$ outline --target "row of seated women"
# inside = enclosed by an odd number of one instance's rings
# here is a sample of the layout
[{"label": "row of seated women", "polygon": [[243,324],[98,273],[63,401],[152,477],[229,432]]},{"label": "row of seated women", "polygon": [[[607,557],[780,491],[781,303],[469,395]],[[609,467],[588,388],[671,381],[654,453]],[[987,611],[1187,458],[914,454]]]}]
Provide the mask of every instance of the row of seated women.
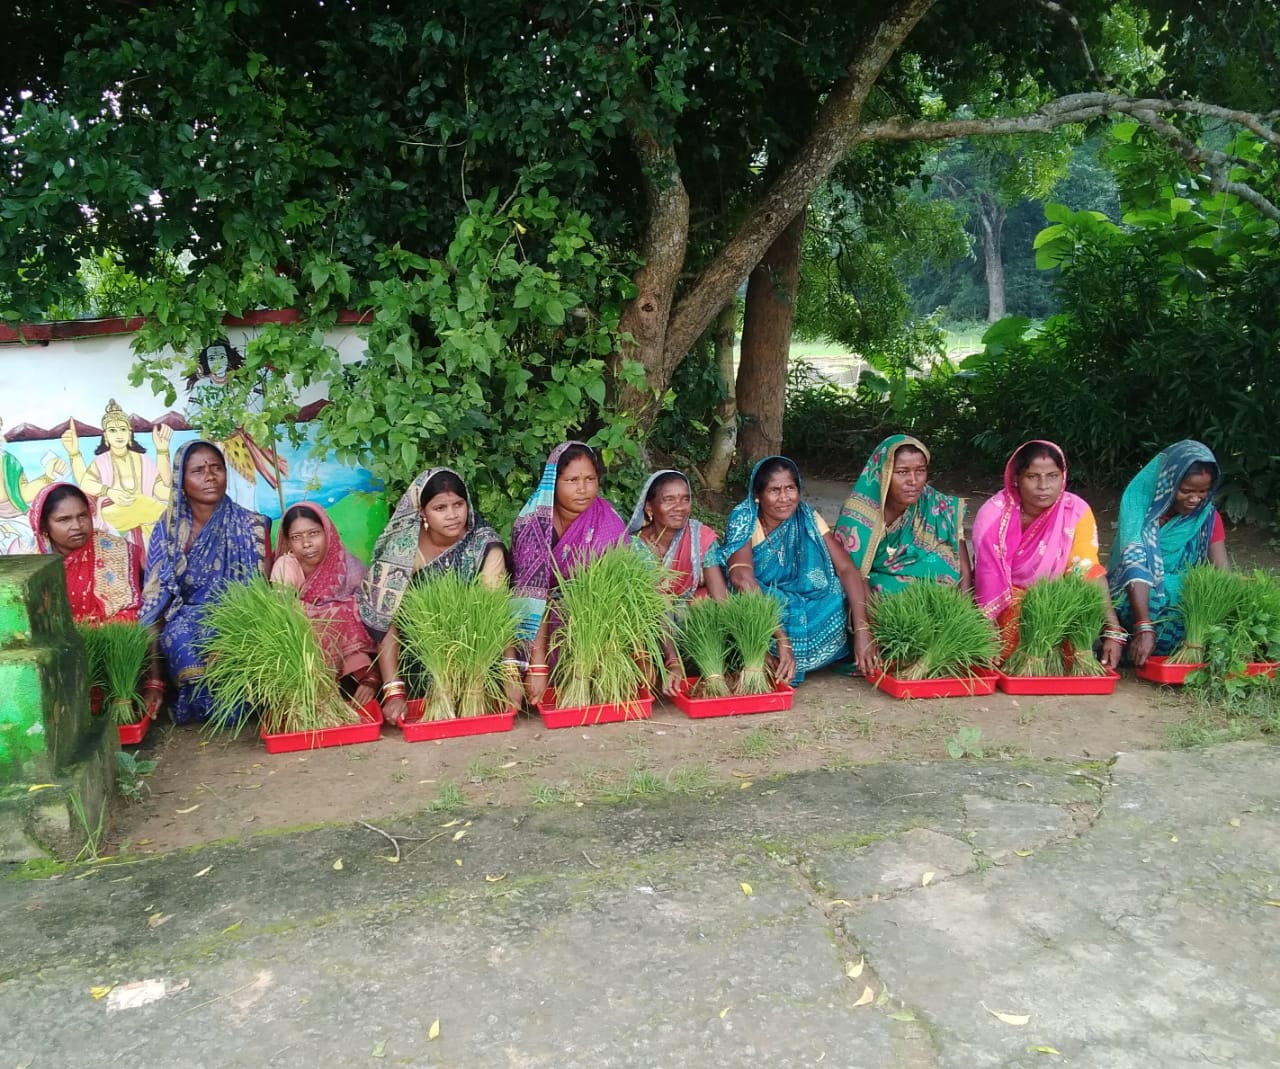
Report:
[{"label": "row of seated women", "polygon": [[963,500],[937,492],[928,483],[929,451],[914,438],[895,434],[876,447],[832,529],[803,499],[800,472],[789,458],[769,457],[754,466],[745,499],[730,512],[723,541],[692,516],[692,488],[684,474],[667,469],[650,476],[627,522],[601,494],[602,463],[586,444],[568,441],[552,451],[536,489],[514,522],[510,554],[496,531],[477,513],[461,478],[447,467],[427,470],[405,492],[375,546],[369,569],[346,550],[324,509],[306,502],[286,510],[273,562],[270,521],[227,497],[225,461],[216,445],[190,441],[177,453],[173,496],[150,541],[144,576],[138,548],[94,528],[87,498],[70,483],[45,487],[29,510],[39,548],[63,557],[72,612],[77,621],[138,620],[157,634],[157,650],[144,689],[150,714],[158,710],[169,679],[176,722],[203,721],[210,712],[203,686],[204,610],[226,586],[262,574],[297,588],[322,640],[329,665],[359,704],[379,693],[389,721],[402,719],[407,705],[394,619],[404,592],[420,578],[451,570],[493,585],[512,584],[520,618],[520,651],[508,651],[526,670],[511,679],[511,690],[536,703],[547,685],[557,577],[570,574],[608,547],[623,542],[665,564],[678,605],[698,596],[726,597],[734,590],[766,589],[779,599],[783,612],[771,663],[777,678],[801,683],[807,673],[851,655],[865,674],[881,666],[868,619],[874,597],[890,597],[913,581],[937,581],[973,590],[980,607],[1015,639],[1020,598],[1032,582],[1073,572],[1108,586],[1108,620],[1102,636],[1102,659],[1114,667],[1131,635],[1133,663],[1170,650],[1182,636],[1177,608],[1183,571],[1202,560],[1227,568],[1222,522],[1212,503],[1219,470],[1212,452],[1199,442],[1181,441],[1158,454],[1124,491],[1109,575],[1100,562],[1097,525],[1087,503],[1067,490],[1067,463],[1060,449],[1047,441],[1026,442],[1007,462],[1003,488],[979,509],[973,524],[974,558],[965,539]]}]

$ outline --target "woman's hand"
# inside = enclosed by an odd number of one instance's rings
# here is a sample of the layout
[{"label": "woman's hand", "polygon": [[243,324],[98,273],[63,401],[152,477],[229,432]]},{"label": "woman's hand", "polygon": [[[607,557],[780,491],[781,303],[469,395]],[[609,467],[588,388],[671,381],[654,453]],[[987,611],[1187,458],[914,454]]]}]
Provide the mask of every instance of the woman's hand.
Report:
[{"label": "woman's hand", "polygon": [[398,725],[407,714],[407,701],[403,695],[395,695],[385,699],[382,704],[382,708],[385,721],[390,725]]},{"label": "woman's hand", "polygon": [[544,673],[526,675],[524,682],[524,690],[525,696],[530,706],[536,705],[542,698],[546,691],[548,683],[548,676]]},{"label": "woman's hand", "polygon": [[[1113,670],[1118,668],[1123,650],[1123,645],[1115,639],[1108,638],[1103,641],[1100,661],[1106,667]],[[1137,660],[1137,653],[1143,639],[1150,638],[1150,646],[1154,647],[1154,635],[1142,634],[1134,642],[1135,647],[1134,658],[1135,664],[1145,663],[1146,658],[1150,652],[1149,648],[1140,661]]]},{"label": "woman's hand", "polygon": [[163,688],[155,688],[146,690],[144,702],[145,713],[147,717],[153,720],[157,718],[163,703],[164,695]]},{"label": "woman's hand", "polygon": [[684,670],[682,662],[677,661],[667,663],[665,675],[661,688],[662,693],[666,698],[671,698],[679,694],[684,677]]},{"label": "woman's hand", "polygon": [[795,677],[797,668],[793,649],[789,640],[783,639],[778,641],[778,654],[773,660],[772,671],[775,681],[786,684],[790,684],[791,680]]},{"label": "woman's hand", "polygon": [[376,688],[374,684],[367,683],[362,681],[356,686],[352,699],[352,703],[358,708],[363,709],[373,698],[376,692]]},{"label": "woman's hand", "polygon": [[854,652],[856,664],[863,675],[869,678],[879,674],[882,664],[880,652],[870,631],[864,627],[857,627],[854,632]]},{"label": "woman's hand", "polygon": [[1154,632],[1145,631],[1140,631],[1133,636],[1130,645],[1130,656],[1134,665],[1141,668],[1155,651],[1156,639]]}]

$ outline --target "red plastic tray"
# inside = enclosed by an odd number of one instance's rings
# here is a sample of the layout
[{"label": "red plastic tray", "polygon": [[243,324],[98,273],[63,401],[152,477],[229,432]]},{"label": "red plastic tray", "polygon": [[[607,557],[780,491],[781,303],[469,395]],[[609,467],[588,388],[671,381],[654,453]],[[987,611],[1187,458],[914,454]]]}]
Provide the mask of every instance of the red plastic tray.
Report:
[{"label": "red plastic tray", "polygon": [[792,708],[794,689],[785,683],[776,684],[774,690],[768,693],[717,698],[692,698],[687,695],[698,683],[700,677],[687,677],[682,682],[679,691],[669,699],[690,718],[705,718],[768,712],[785,711]]},{"label": "red plastic tray", "polygon": [[[1204,663],[1180,664],[1167,664],[1167,656],[1151,656],[1142,667],[1135,667],[1135,673],[1138,678],[1167,685],[1182,685],[1191,673],[1204,667]],[[1274,679],[1278,665],[1273,662],[1256,662],[1246,665],[1245,676],[1268,675]]]},{"label": "red plastic tray", "polygon": [[1108,695],[1114,692],[1120,677],[1114,670],[1108,670],[1105,676],[1012,676],[998,672],[998,685],[1000,690],[1010,695]]},{"label": "red plastic tray", "polygon": [[152,722],[152,718],[144,714],[140,720],[132,724],[121,724],[117,725],[120,746],[130,746],[139,744],[146,735]]},{"label": "red plastic tray", "polygon": [[422,720],[425,702],[422,698],[408,701],[408,714],[399,724],[406,742],[413,742],[481,734],[503,732],[512,730],[517,712],[515,706],[505,712],[478,716],[432,721]]},{"label": "red plastic tray", "polygon": [[548,688],[537,708],[546,728],[571,728],[650,718],[652,713],[653,697],[647,690],[642,690],[633,702],[617,705],[595,705],[559,708],[555,706],[555,688]]},{"label": "red plastic tray", "polygon": [[873,685],[891,697],[905,699],[981,696],[993,694],[999,674],[994,670],[980,670],[971,676],[918,680],[901,680],[887,671],[869,678]]},{"label": "red plastic tray", "polygon": [[286,753],[375,741],[379,738],[383,720],[381,708],[377,700],[372,700],[359,710],[361,723],[312,731],[271,734],[261,728],[260,733],[268,753],[275,754]]}]

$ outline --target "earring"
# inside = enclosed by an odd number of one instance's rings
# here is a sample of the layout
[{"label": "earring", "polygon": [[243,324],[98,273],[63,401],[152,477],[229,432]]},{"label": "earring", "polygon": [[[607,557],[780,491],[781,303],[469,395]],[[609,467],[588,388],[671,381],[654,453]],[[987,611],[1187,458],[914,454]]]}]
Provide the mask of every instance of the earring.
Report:
[{"label": "earring", "polygon": [[646,524],[653,523],[653,517],[651,513],[645,512],[644,516]]}]

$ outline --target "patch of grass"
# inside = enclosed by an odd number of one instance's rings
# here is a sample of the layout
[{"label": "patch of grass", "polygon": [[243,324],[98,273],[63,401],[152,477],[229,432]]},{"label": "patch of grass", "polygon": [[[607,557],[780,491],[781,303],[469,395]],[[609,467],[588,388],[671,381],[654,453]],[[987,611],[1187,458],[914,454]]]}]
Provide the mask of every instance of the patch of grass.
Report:
[{"label": "patch of grass", "polygon": [[664,792],[665,786],[663,778],[651,770],[647,769],[634,768],[629,771],[625,787],[625,797],[658,795]]},{"label": "patch of grass", "polygon": [[1031,725],[1034,721],[1039,712],[1039,706],[1034,704],[1026,707],[1019,705],[1016,721],[1019,726],[1025,727]]},{"label": "patch of grass", "polygon": [[541,805],[553,805],[562,804],[573,800],[572,794],[564,788],[551,784],[540,783],[533,786],[532,797],[534,804]]},{"label": "patch of grass", "polygon": [[474,759],[469,763],[467,771],[467,778],[471,783],[480,784],[488,780],[498,778],[499,774],[498,766],[490,759],[482,756]]},{"label": "patch of grass", "polygon": [[776,756],[779,751],[773,734],[762,728],[756,728],[749,731],[739,740],[738,751],[746,758],[762,758]]},{"label": "patch of grass", "polygon": [[672,793],[690,795],[704,794],[714,786],[715,780],[714,772],[709,762],[701,762],[688,766],[678,766],[670,771],[666,778],[665,788]]},{"label": "patch of grass", "polygon": [[435,799],[430,802],[426,808],[431,812],[447,812],[462,806],[464,799],[460,787],[454,783],[447,783],[440,786]]},{"label": "patch of grass", "polygon": [[1166,727],[1166,741],[1172,749],[1185,749],[1257,738],[1264,733],[1261,723],[1250,718],[1203,711],[1198,711],[1186,720]]}]

